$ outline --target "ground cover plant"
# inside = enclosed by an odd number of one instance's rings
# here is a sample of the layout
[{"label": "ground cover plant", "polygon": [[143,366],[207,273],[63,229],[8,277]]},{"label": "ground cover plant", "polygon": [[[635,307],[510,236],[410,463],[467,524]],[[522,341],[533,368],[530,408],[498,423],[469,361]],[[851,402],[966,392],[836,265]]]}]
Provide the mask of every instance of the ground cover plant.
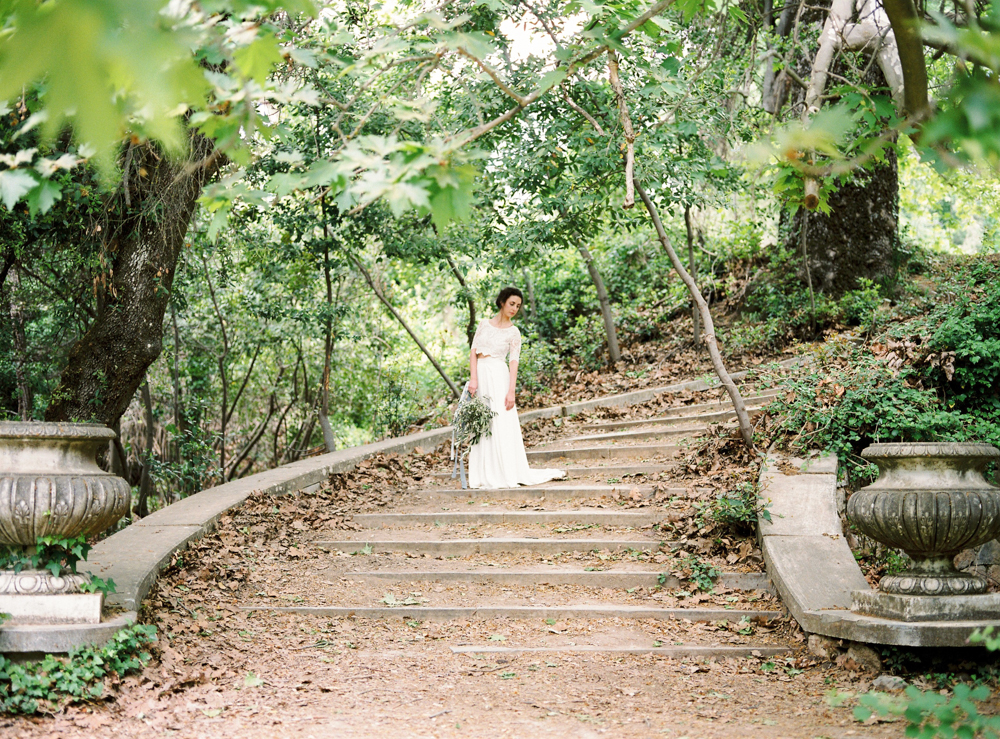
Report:
[{"label": "ground cover plant", "polygon": [[123,677],[140,672],[152,659],[151,649],[157,640],[155,627],[143,624],[134,624],[118,632],[102,647],[84,647],[73,650],[67,656],[49,655],[38,661],[14,661],[0,655],[0,704],[5,714],[53,714],[72,704],[100,701],[115,695]]}]

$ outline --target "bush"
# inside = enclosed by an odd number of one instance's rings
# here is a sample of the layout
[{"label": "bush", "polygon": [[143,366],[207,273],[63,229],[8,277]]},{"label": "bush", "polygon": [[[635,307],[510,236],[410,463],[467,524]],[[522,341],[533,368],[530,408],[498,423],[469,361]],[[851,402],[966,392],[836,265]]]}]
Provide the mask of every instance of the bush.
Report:
[{"label": "bush", "polygon": [[[785,381],[788,392],[769,407],[768,412],[777,420],[776,428],[790,437],[792,447],[818,447],[834,452],[847,466],[852,483],[871,479],[874,468],[858,457],[864,447],[875,442],[972,441],[1000,444],[1000,388],[995,381],[1000,374],[1000,265],[982,260],[949,264],[940,289],[942,295],[925,314],[898,320],[873,344],[860,347],[842,344],[833,347],[819,365]],[[851,296],[852,304],[860,315],[873,305],[877,293],[870,284]]]},{"label": "bush", "polygon": [[799,277],[801,258],[784,250],[778,250],[771,257],[756,285],[750,292],[743,307],[743,320],[726,333],[726,344],[734,352],[755,352],[778,349],[795,340],[811,339],[832,327],[842,325],[869,327],[883,298],[880,288],[869,279],[860,279],[858,288],[847,292],[837,299],[818,291],[810,296],[808,285]]},{"label": "bush", "polygon": [[768,413],[777,419],[776,429],[789,435],[794,448],[819,448],[833,452],[845,463],[852,481],[871,481],[875,468],[858,456],[864,448],[873,443],[893,441],[928,441],[955,440],[964,435],[963,426],[967,421],[963,414],[948,411],[933,390],[920,389],[915,371],[905,370],[894,375],[882,362],[863,350],[856,350],[849,355],[845,366],[818,368],[787,380],[785,384],[788,391],[769,406]]},{"label": "bush", "polygon": [[405,371],[400,367],[388,366],[383,368],[375,400],[374,416],[372,426],[375,438],[393,438],[403,435],[417,419],[413,385],[409,380]]},{"label": "bush", "polygon": [[567,333],[563,344],[565,353],[570,357],[578,358],[581,367],[592,370],[600,368],[604,364],[606,353],[606,335],[601,314],[593,314],[578,317]]}]

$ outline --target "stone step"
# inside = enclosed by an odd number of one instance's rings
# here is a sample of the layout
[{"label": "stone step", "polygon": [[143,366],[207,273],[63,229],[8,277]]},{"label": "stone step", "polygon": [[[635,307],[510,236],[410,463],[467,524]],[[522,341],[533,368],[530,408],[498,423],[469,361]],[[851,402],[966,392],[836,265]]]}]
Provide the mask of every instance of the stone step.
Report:
[{"label": "stone step", "polygon": [[[621,478],[633,475],[654,475],[664,472],[669,472],[674,466],[667,464],[632,464],[618,465],[609,464],[605,465],[588,466],[578,465],[561,467],[567,472],[565,479],[577,479],[591,477],[596,474],[604,475],[611,477]],[[441,472],[433,474],[434,478],[443,479],[453,478],[451,472]],[[454,479],[458,479],[457,475]]]},{"label": "stone step", "polygon": [[446,607],[412,606],[376,607],[358,606],[286,606],[252,605],[239,607],[245,611],[264,611],[318,616],[326,618],[348,617],[357,618],[398,619],[422,621],[443,621],[476,619],[568,619],[572,618],[601,619],[617,618],[632,619],[685,620],[692,622],[714,622],[718,621],[737,622],[744,618],[767,623],[782,618],[782,612],[769,610],[745,610],[714,608],[665,608],[600,604],[577,604],[568,606],[522,606]]},{"label": "stone step", "polygon": [[[627,589],[636,588],[653,589],[657,587],[672,589],[682,587],[682,581],[674,575],[652,571],[622,570],[608,570],[590,571],[559,569],[503,569],[491,568],[472,570],[422,571],[380,570],[351,572],[350,577],[365,578],[396,582],[487,583],[506,585],[573,585],[597,588],[610,588]],[[772,587],[765,573],[722,572],[715,583],[731,590],[759,590],[771,592]]]},{"label": "stone step", "polygon": [[546,449],[559,445],[601,441],[623,441],[662,438],[692,438],[707,432],[708,428],[704,425],[666,426],[659,425],[637,430],[613,431],[605,433],[583,435],[553,440],[536,445],[533,449]]},{"label": "stone step", "polygon": [[[721,423],[735,418],[735,412],[730,410],[699,414],[691,416],[670,417],[661,415],[654,417],[616,421],[600,422],[582,425],[578,428],[583,431],[589,431],[600,432],[656,426],[673,427],[683,425]],[[753,417],[762,413],[763,409],[748,408],[748,414]]]},{"label": "stone step", "polygon": [[621,459],[625,458],[642,459],[659,455],[670,457],[676,455],[683,448],[678,446],[665,444],[648,444],[644,445],[620,446],[610,446],[606,445],[582,447],[563,450],[532,450],[527,452],[528,463],[537,463],[553,461],[564,459],[575,460]]},{"label": "stone step", "polygon": [[464,646],[450,647],[453,654],[494,655],[582,653],[599,654],[611,654],[658,655],[676,659],[689,658],[732,658],[771,657],[794,653],[793,649],[788,647],[757,645],[734,646],[730,645],[684,645],[665,647],[648,647],[636,645],[608,646],[574,645],[568,644],[564,646],[530,647]]},{"label": "stone step", "polygon": [[475,554],[504,553],[523,553],[556,554],[561,552],[620,551],[626,550],[655,551],[660,547],[661,539],[634,539],[630,540],[608,539],[510,538],[480,538],[474,539],[431,540],[334,540],[313,542],[316,546],[327,550],[354,553],[370,547],[372,552],[405,552],[435,556],[465,556]]},{"label": "stone step", "polygon": [[417,525],[520,524],[543,524],[558,523],[637,528],[657,523],[665,518],[665,513],[662,509],[628,510],[597,510],[521,511],[473,510],[424,513],[391,513],[357,514],[353,516],[353,522],[369,528]]},{"label": "stone step", "polygon": [[[466,497],[474,501],[497,501],[541,500],[556,501],[610,498],[616,493],[624,496],[630,494],[634,488],[644,495],[650,494],[654,489],[648,485],[633,485],[626,482],[614,485],[589,485],[542,487],[523,487],[513,488],[465,490],[457,489],[428,489],[413,491],[420,495],[431,496],[438,495],[450,498],[461,498]],[[662,491],[669,497],[687,497],[689,493],[686,488],[669,488]]]}]

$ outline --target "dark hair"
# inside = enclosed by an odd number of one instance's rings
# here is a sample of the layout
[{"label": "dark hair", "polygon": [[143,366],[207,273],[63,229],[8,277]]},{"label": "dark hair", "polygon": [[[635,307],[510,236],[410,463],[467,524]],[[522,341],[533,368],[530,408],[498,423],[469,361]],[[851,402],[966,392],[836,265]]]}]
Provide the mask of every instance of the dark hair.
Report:
[{"label": "dark hair", "polygon": [[524,300],[523,295],[518,288],[508,286],[501,290],[495,302],[498,309],[502,309],[503,306],[511,296],[518,296],[522,301]]}]

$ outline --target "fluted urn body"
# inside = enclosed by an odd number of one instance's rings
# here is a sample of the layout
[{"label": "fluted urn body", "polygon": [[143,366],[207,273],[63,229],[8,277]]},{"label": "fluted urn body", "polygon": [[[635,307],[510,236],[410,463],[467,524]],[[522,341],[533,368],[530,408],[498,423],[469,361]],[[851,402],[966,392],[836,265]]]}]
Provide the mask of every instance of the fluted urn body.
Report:
[{"label": "fluted urn body", "polygon": [[985,543],[1000,534],[1000,489],[985,480],[983,473],[988,463],[1000,460],[1000,450],[990,445],[958,443],[915,443],[911,444],[876,444],[864,449],[862,456],[878,465],[879,477],[873,484],[854,493],[849,499],[847,509],[849,519],[863,533],[875,540],[904,551],[913,561],[913,566],[902,574],[883,577],[879,587],[882,592],[904,595],[972,595],[986,592],[987,584],[984,578],[960,572],[954,567],[953,558],[959,551]]},{"label": "fluted urn body", "polygon": [[100,424],[0,422],[0,543],[17,546],[34,546],[38,536],[51,535],[68,538],[99,533],[120,519],[130,508],[130,487],[124,479],[101,470],[96,461],[97,451],[115,437],[114,432]]}]

